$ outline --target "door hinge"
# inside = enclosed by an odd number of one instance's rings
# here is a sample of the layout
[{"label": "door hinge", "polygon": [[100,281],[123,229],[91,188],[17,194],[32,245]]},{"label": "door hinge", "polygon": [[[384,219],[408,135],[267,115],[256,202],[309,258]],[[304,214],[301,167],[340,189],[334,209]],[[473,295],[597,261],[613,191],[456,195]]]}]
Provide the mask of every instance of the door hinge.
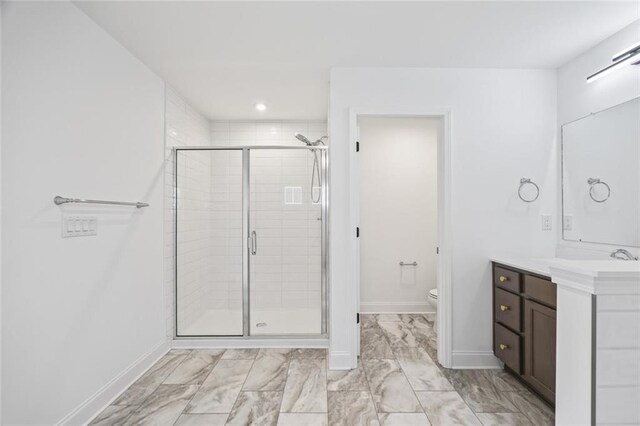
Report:
[{"label": "door hinge", "polygon": [[360,150],[360,145],[359,141],[356,141],[356,152],[359,152]]},{"label": "door hinge", "polygon": [[358,226],[356,229],[356,236],[358,239],[360,235],[360,231]]},{"label": "door hinge", "polygon": [[358,312],[356,315],[357,324],[361,323],[360,322],[360,315]]}]

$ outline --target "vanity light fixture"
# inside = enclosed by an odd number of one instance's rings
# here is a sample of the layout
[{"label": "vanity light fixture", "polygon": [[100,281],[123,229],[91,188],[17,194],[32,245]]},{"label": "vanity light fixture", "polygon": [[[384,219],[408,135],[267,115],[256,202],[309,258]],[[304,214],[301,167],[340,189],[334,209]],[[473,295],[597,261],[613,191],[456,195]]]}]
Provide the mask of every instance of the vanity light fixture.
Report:
[{"label": "vanity light fixture", "polygon": [[640,65],[640,42],[639,42],[625,49],[616,54],[612,57],[613,64],[606,67],[587,77],[587,82],[590,83],[605,76],[621,67],[629,64],[632,65]]}]

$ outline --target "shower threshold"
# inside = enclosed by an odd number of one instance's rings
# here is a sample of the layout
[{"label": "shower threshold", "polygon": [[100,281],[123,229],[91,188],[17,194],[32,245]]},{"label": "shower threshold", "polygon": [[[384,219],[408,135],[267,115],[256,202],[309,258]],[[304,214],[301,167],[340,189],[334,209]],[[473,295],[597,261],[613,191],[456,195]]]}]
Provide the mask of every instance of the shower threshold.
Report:
[{"label": "shower threshold", "polygon": [[[321,310],[311,308],[285,309],[277,309],[271,310],[254,308],[251,313],[250,324],[250,331],[251,337],[290,336],[316,336],[321,337]],[[242,310],[212,309],[205,312],[190,324],[182,328],[178,337],[212,337],[216,336],[225,337],[242,336],[242,327],[238,328],[238,320],[242,321]]]}]

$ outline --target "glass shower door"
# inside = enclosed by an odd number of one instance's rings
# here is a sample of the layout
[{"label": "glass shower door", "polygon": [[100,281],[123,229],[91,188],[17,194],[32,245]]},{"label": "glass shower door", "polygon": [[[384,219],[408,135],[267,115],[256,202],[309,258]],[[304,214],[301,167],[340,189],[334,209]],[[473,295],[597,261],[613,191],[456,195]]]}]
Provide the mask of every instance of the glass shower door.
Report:
[{"label": "glass shower door", "polygon": [[243,151],[239,149],[177,149],[175,157],[176,165],[175,169],[176,293],[176,335],[181,336],[243,336],[243,330],[243,210]]},{"label": "glass shower door", "polygon": [[[322,255],[322,192],[321,179],[324,167],[325,151],[302,148],[276,148],[272,149],[249,149],[250,200],[249,227],[249,283],[250,290],[249,335],[296,335],[319,334],[323,332]],[[318,161],[316,179],[311,187],[314,161]]]}]

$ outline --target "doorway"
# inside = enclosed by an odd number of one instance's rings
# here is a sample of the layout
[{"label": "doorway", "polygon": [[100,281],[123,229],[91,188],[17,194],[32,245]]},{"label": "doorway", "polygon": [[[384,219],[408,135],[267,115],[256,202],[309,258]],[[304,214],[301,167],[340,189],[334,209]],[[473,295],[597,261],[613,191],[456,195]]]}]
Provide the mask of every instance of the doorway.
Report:
[{"label": "doorway", "polygon": [[360,134],[360,153],[359,157],[360,175],[360,277],[361,282],[360,299],[360,314],[403,313],[435,313],[435,304],[429,302],[429,296],[437,297],[438,191],[438,162],[437,149],[439,120],[432,118],[412,118],[366,117],[359,120]]},{"label": "doorway", "polygon": [[[356,264],[357,311],[362,315],[375,314],[379,318],[407,318],[417,315],[428,318],[434,333],[433,348],[437,347],[437,360],[445,367],[450,366],[451,331],[449,230],[451,219],[448,215],[450,179],[449,160],[449,110],[421,115],[387,112],[369,112],[351,111],[352,134],[359,144],[351,157],[352,171],[352,193],[356,194],[352,215],[359,232],[356,242]],[[358,324],[356,344],[360,354],[360,330],[364,324]]]}]

